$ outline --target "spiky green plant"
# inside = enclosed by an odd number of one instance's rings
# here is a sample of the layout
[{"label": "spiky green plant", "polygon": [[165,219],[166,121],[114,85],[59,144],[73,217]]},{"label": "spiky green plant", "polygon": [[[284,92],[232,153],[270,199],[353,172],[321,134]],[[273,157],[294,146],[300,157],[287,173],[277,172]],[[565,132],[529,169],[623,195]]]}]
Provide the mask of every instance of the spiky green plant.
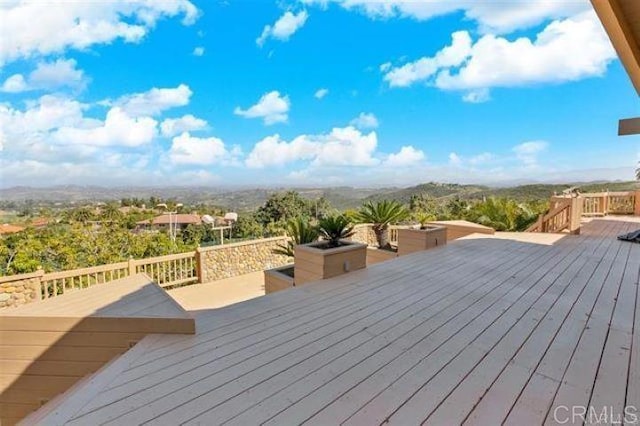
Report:
[{"label": "spiky green plant", "polygon": [[427,228],[426,227],[428,222],[436,220],[436,216],[432,214],[427,213],[423,211],[421,211],[414,214],[413,217],[420,225],[421,229]]},{"label": "spiky green plant", "polygon": [[312,225],[308,220],[298,217],[299,218],[292,219],[287,222],[286,233],[291,239],[284,245],[280,244],[273,251],[274,253],[284,255],[290,257],[294,257],[294,249],[296,245],[312,243],[318,239],[319,235],[319,231],[317,227]]},{"label": "spiky green plant", "polygon": [[363,205],[359,212],[359,220],[364,223],[372,223],[374,232],[376,236],[377,241],[380,248],[389,248],[390,246],[388,229],[390,224],[399,222],[407,218],[409,214],[408,210],[399,202],[395,201],[384,200],[376,203],[368,202]]},{"label": "spiky green plant", "polygon": [[320,234],[326,241],[327,239],[329,247],[339,247],[341,239],[349,238],[354,235],[354,227],[346,217],[342,215],[331,215],[333,216],[328,216],[320,220],[319,225]]}]

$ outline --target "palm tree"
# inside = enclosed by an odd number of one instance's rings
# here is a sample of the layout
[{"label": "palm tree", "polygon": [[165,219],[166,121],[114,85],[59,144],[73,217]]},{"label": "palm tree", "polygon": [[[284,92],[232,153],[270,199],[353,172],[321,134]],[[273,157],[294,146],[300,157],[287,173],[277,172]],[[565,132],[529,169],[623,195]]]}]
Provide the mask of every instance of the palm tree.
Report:
[{"label": "palm tree", "polygon": [[640,162],[638,162],[635,172],[636,180],[640,180]]},{"label": "palm tree", "polygon": [[373,223],[373,230],[376,236],[377,241],[380,248],[389,248],[390,246],[388,229],[390,224],[399,222],[407,218],[409,213],[403,205],[396,201],[385,200],[376,203],[370,202],[364,204],[359,212],[359,220],[364,223]]},{"label": "palm tree", "polygon": [[122,218],[123,214],[119,210],[117,206],[113,203],[109,203],[101,208],[101,217],[104,221],[109,222],[117,222]]},{"label": "palm tree", "polygon": [[473,213],[477,222],[483,225],[491,227],[498,231],[522,231],[536,219],[537,215],[526,205],[511,199],[491,197],[485,201],[475,205],[473,209]]},{"label": "palm tree", "polygon": [[341,245],[340,239],[344,239],[349,238],[354,235],[354,227],[346,217],[342,215],[333,215],[321,219],[319,223],[319,230],[322,237],[328,241],[328,247],[337,247]]},{"label": "palm tree", "polygon": [[294,249],[296,245],[312,243],[318,239],[319,231],[317,227],[312,225],[305,219],[299,217],[289,220],[287,223],[286,233],[290,238],[286,245],[278,245],[277,248],[272,251],[275,253],[290,257],[294,257]]}]

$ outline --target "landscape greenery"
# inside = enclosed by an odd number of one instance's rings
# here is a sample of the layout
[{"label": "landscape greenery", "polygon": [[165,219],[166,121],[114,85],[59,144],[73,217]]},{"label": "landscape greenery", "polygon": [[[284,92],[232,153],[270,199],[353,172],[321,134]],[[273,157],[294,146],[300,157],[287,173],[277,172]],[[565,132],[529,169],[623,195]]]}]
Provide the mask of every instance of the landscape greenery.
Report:
[{"label": "landscape greenery", "polygon": [[[389,224],[424,223],[433,220],[463,219],[489,226],[499,231],[523,231],[548,209],[548,198],[555,193],[566,189],[571,185],[528,185],[510,188],[490,188],[474,185],[427,183],[410,188],[366,189],[341,188],[274,191],[250,190],[205,195],[191,189],[187,197],[162,198],[156,195],[146,197],[133,195],[129,192],[119,200],[97,199],[79,200],[81,192],[75,187],[73,199],[19,198],[16,194],[26,195],[25,188],[0,191],[1,223],[14,223],[25,227],[24,231],[0,236],[0,275],[32,272],[40,268],[49,271],[65,270],[194,250],[197,246],[219,244],[219,232],[211,230],[211,225],[189,225],[172,240],[166,231],[141,230],[136,223],[163,213],[155,207],[164,202],[170,210],[175,209],[178,202],[182,204],[181,213],[194,213],[216,216],[231,210],[239,211],[239,218],[232,228],[231,241],[282,235],[303,235],[303,242],[316,239],[320,230],[315,226],[324,221],[325,227],[348,229],[350,224],[361,222],[373,223],[379,246],[388,246],[388,228]],[[581,185],[581,192],[636,189],[636,181]],[[281,247],[284,253],[292,253],[293,244]],[[345,223],[328,223],[338,217],[343,218]],[[98,190],[90,189],[91,197],[97,197]]]}]

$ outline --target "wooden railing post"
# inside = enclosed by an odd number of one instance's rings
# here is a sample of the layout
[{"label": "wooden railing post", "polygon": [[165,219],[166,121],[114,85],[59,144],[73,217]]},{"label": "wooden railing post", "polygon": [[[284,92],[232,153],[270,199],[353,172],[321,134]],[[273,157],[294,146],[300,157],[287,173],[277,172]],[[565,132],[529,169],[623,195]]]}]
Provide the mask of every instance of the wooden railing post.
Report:
[{"label": "wooden railing post", "polygon": [[38,300],[43,300],[43,294],[45,291],[42,286],[42,279],[44,275],[44,271],[40,266],[37,271],[38,275],[36,278],[35,286],[34,290],[35,294],[35,300],[40,301]]},{"label": "wooden railing post", "polygon": [[580,234],[581,224],[581,220],[583,208],[583,201],[582,197],[571,198],[570,216],[569,219],[569,233],[576,235]]},{"label": "wooden railing post", "polygon": [[128,263],[128,268],[129,276],[135,275],[136,273],[136,266],[133,258],[129,258]]},{"label": "wooden railing post", "polygon": [[203,283],[203,266],[204,268],[203,259],[203,254],[201,248],[202,247],[197,247],[195,253],[195,259],[196,273],[198,281],[197,282],[201,284]]},{"label": "wooden railing post", "polygon": [[634,194],[634,215],[636,216],[640,216],[640,190],[636,190]]}]

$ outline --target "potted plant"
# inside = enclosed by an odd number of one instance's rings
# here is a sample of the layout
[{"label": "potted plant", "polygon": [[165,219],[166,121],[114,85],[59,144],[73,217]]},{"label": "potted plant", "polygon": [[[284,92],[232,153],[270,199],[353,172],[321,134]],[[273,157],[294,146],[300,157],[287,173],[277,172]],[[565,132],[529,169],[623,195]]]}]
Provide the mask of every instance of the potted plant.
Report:
[{"label": "potted plant", "polygon": [[425,230],[428,228],[428,222],[434,221],[436,218],[434,215],[421,211],[414,215],[415,220],[419,223],[420,227],[420,229]]},{"label": "potted plant", "polygon": [[414,219],[418,221],[419,225],[413,228],[402,229],[398,229],[398,255],[400,256],[446,244],[447,238],[447,229],[442,226],[430,225],[427,223],[434,219],[433,215],[423,212],[415,214]]},{"label": "potted plant", "polygon": [[354,234],[353,226],[347,218],[341,215],[327,216],[320,220],[318,229],[323,240],[296,246],[294,250],[294,270],[295,284],[299,285],[309,282],[334,277],[348,272],[366,267],[366,245],[346,240]]},{"label": "potted plant", "polygon": [[385,200],[376,203],[370,202],[364,204],[359,212],[359,220],[364,223],[372,223],[374,233],[375,233],[379,248],[384,249],[391,249],[389,234],[389,224],[400,222],[408,217],[408,212],[403,205],[396,201]]},{"label": "potted plant", "polygon": [[[308,220],[298,217],[287,222],[286,233],[290,240],[285,244],[280,244],[273,251],[274,253],[293,258],[295,249],[298,245],[311,243],[317,240],[319,236],[319,231],[317,227],[312,225]],[[265,293],[267,294],[295,286],[294,276],[295,272],[293,264],[283,266],[264,271],[265,289]]]},{"label": "potted plant", "polygon": [[319,236],[319,229],[311,224],[308,220],[298,217],[299,218],[292,219],[287,222],[286,235],[290,238],[286,245],[280,245],[272,252],[283,255],[290,257],[294,257],[294,247],[298,245],[311,243],[317,240]]}]

